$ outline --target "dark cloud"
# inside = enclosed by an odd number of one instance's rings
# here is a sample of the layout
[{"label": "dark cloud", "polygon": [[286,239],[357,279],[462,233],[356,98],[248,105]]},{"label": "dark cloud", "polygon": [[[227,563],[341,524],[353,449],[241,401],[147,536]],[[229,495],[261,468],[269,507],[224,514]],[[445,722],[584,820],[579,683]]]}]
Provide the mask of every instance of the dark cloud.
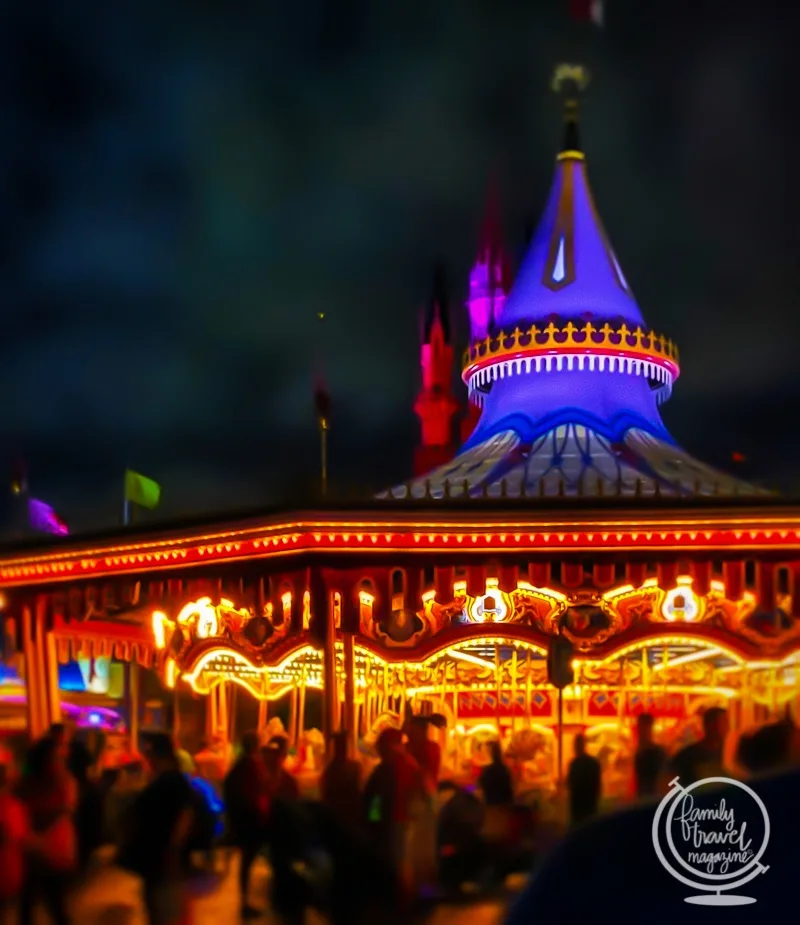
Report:
[{"label": "dark cloud", "polygon": [[0,395],[0,441],[29,458],[34,486],[79,527],[115,521],[124,466],[137,467],[164,482],[164,515],[264,503],[315,472],[318,460],[310,389],[316,367],[324,366],[336,404],[331,464],[339,477],[381,483],[407,474],[413,446],[418,323],[435,257],[447,260],[455,311],[460,311],[488,171],[499,168],[510,239],[516,251],[526,219],[544,205],[559,119],[546,85],[552,65],[564,57],[587,60],[595,76],[582,127],[599,207],[647,319],[681,344],[684,372],[665,416],[684,445],[723,463],[741,444],[765,478],[788,476],[798,445],[786,420],[800,387],[796,370],[798,268],[792,249],[798,190],[793,171],[797,114],[789,83],[791,6],[728,5],[721,21],[710,4],[608,2],[607,30],[580,29],[567,21],[566,3],[530,4],[468,0],[430,4],[308,2],[292,4],[145,2],[133,4],[35,2],[8,4],[0,41]]}]

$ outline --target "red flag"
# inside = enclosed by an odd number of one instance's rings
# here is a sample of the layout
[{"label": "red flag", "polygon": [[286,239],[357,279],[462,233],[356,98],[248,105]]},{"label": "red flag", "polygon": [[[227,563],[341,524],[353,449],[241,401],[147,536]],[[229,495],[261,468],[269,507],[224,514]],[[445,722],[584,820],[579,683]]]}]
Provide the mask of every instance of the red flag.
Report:
[{"label": "red flag", "polygon": [[579,22],[590,22],[602,27],[604,19],[603,0],[570,0],[570,15],[573,20]]}]

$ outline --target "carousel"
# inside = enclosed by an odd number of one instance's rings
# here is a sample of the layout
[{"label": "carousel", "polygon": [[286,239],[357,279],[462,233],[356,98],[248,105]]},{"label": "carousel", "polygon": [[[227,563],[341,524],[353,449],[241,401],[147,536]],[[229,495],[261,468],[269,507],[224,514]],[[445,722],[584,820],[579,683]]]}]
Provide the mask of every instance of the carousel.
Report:
[{"label": "carousel", "polygon": [[[468,777],[485,760],[487,740],[498,740],[530,786],[554,787],[575,734],[584,733],[605,767],[606,789],[620,787],[630,767],[636,717],[646,710],[656,717],[656,735],[671,748],[698,735],[698,717],[709,705],[726,705],[736,731],[798,709],[800,642],[800,507],[694,459],[670,436],[659,412],[681,374],[676,345],[647,325],[599,217],[579,136],[578,103],[588,79],[583,68],[564,64],[555,72],[554,87],[563,95],[564,130],[547,207],[513,279],[496,208],[488,208],[466,301],[470,336],[462,371],[463,395],[453,391],[455,352],[446,297],[438,286],[426,312],[420,358],[422,385],[414,407],[422,427],[411,480],[360,500],[336,498],[327,483],[328,401],[318,402],[323,492],[305,504],[201,523],[130,527],[94,537],[67,537],[0,555],[0,584],[25,660],[29,730],[38,735],[61,713],[54,680],[58,660],[107,657],[129,663],[132,687],[141,667],[155,671],[166,690],[205,700],[209,765],[226,766],[247,697],[257,701],[257,726],[267,735],[286,732],[301,768],[317,774],[331,734],[346,731],[352,754],[371,756],[381,728],[401,724],[410,712],[441,716],[445,774]],[[570,643],[570,679],[556,691],[547,659],[558,639]],[[133,708],[130,721],[133,741],[140,716]]]},{"label": "carousel", "polygon": [[[543,790],[554,787],[561,769],[557,765],[559,731],[567,739],[581,732],[603,765],[608,793],[621,792],[630,776],[636,717],[645,711],[656,716],[656,736],[667,748],[677,748],[699,735],[699,718],[708,706],[726,706],[736,733],[795,709],[800,695],[797,662],[800,657],[800,634],[788,646],[782,626],[773,625],[773,646],[751,593],[730,602],[722,581],[711,581],[707,594],[697,595],[690,575],[678,575],[675,587],[665,592],[654,578],[604,592],[565,593],[520,581],[510,592],[488,577],[484,594],[472,597],[463,581],[453,584],[453,600],[441,605],[434,590],[423,593],[417,613],[399,612],[395,622],[412,630],[399,652],[380,648],[381,627],[374,620],[375,595],[363,588],[358,592],[359,634],[338,633],[335,642],[336,701],[340,729],[352,726],[354,746],[369,757],[379,732],[388,725],[401,726],[409,713],[444,716],[443,749],[444,773],[456,779],[469,776],[487,760],[486,743],[499,740],[526,784]],[[152,612],[151,621],[159,668],[167,689],[185,686],[207,698],[216,735],[227,740],[233,689],[244,690],[259,702],[259,727],[267,734],[286,734],[296,747],[304,770],[318,771],[324,758],[324,739],[319,730],[306,728],[306,699],[324,688],[324,654],[308,639],[277,639],[272,607],[259,614],[231,602],[204,597],[181,606],[172,617],[164,609]],[[547,677],[548,640],[558,630],[574,647],[573,682],[563,689],[560,725],[557,693]],[[270,716],[270,703],[289,701],[287,728]],[[278,646],[281,658],[269,656]]]}]

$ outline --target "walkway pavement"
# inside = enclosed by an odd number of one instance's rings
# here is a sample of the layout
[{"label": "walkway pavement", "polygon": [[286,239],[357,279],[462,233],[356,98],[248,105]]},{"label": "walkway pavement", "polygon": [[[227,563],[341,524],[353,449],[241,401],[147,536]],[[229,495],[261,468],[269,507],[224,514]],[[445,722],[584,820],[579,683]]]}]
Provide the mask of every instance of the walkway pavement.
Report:
[{"label": "walkway pavement", "polygon": [[[114,867],[104,867],[99,870],[85,887],[75,895],[72,908],[73,919],[76,925],[148,925],[142,906],[137,879]],[[236,879],[239,858],[234,858],[226,875],[211,894],[195,901],[192,925],[232,925],[238,921],[238,901]],[[431,914],[427,925],[498,925],[502,920],[503,904],[496,901],[478,901],[468,904],[439,906]],[[257,863],[252,876],[252,902],[260,907],[264,905],[269,875],[267,863]],[[312,912],[307,916],[306,925],[325,925],[325,919]],[[264,925],[273,925],[277,920],[266,911],[264,917],[255,921]]]}]

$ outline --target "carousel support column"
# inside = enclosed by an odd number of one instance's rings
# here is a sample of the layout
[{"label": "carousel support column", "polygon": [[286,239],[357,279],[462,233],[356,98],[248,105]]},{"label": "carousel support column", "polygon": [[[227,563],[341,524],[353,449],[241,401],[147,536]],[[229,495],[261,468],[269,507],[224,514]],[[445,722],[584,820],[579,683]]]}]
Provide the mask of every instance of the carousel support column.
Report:
[{"label": "carousel support column", "polygon": [[374,703],[373,692],[377,679],[371,665],[367,661],[365,664],[365,686],[363,700],[363,705],[359,713],[359,734],[362,738],[367,733],[370,726]]},{"label": "carousel support column", "polygon": [[344,662],[345,684],[344,694],[345,716],[344,727],[346,731],[348,756],[352,758],[356,753],[358,734],[356,723],[356,711],[355,694],[356,686],[354,640],[353,633],[344,633]]},{"label": "carousel support column", "polygon": [[258,731],[261,732],[266,726],[268,722],[268,702],[265,698],[259,701],[258,716]]},{"label": "carousel support column", "polygon": [[563,688],[558,688],[557,715],[557,777],[559,794],[563,793],[563,783],[564,779],[563,768]]},{"label": "carousel support column", "polygon": [[516,643],[513,649],[511,668],[511,733],[512,741],[516,731],[517,723],[518,691],[518,651]]},{"label": "carousel support column", "polygon": [[46,687],[40,671],[40,667],[35,644],[35,619],[33,610],[29,603],[24,603],[22,607],[22,646],[25,665],[25,678],[28,733],[32,740],[40,738],[46,731],[46,709],[45,705],[46,695]]},{"label": "carousel support column", "polygon": [[462,736],[458,733],[459,719],[459,692],[457,666],[454,659],[453,707],[452,710],[453,719],[452,728],[449,732],[453,739],[454,743],[454,753],[455,768],[460,769]]},{"label": "carousel support column", "polygon": [[298,744],[302,742],[305,731],[305,715],[307,684],[307,667],[305,663],[302,670],[301,683],[299,690],[298,701],[297,738]]},{"label": "carousel support column", "polygon": [[741,692],[740,709],[741,727],[744,732],[755,724],[755,717],[754,704],[752,696],[752,672],[745,671],[743,681]]},{"label": "carousel support column", "polygon": [[526,669],[525,690],[525,719],[526,717],[525,729],[530,730],[532,725],[532,653],[528,649]]},{"label": "carousel support column", "polygon": [[47,691],[45,723],[47,727],[54,723],[61,723],[62,717],[59,684],[58,659],[55,637],[47,629],[47,619],[48,599],[46,595],[38,595],[35,604],[35,632],[42,668],[42,676]]},{"label": "carousel support column", "polygon": [[501,712],[502,708],[502,668],[500,650],[499,644],[495,643],[495,660],[494,658],[495,666],[496,703],[495,718],[497,731],[498,741],[502,742]]},{"label": "carousel support column", "polygon": [[130,748],[131,754],[139,754],[139,727],[140,705],[140,667],[136,659],[136,653],[134,649],[131,654],[131,660],[128,666],[128,688],[127,692],[128,696],[129,730]]},{"label": "carousel support column", "polygon": [[299,740],[298,735],[298,718],[299,696],[299,687],[295,686],[292,690],[290,696],[289,716],[287,733],[291,747],[296,749]]},{"label": "carousel support column", "polygon": [[319,569],[311,569],[309,584],[311,613],[317,639],[322,644],[323,654],[323,732],[326,743],[326,748],[329,754],[332,746],[332,736],[337,730],[338,684],[336,658],[336,637],[333,611],[325,578]]},{"label": "carousel support column", "polygon": [[228,742],[229,727],[228,704],[228,682],[222,681],[217,686],[217,720],[218,726],[217,731],[217,735]]},{"label": "carousel support column", "polygon": [[208,694],[206,700],[206,737],[210,745],[213,740],[216,736],[218,727],[218,712],[217,708],[218,702],[216,686]]},{"label": "carousel support column", "polygon": [[399,712],[402,726],[405,727],[408,717],[413,713],[413,709],[409,701],[408,692],[408,664],[404,662],[402,665],[402,674],[401,699]]},{"label": "carousel support column", "polygon": [[49,718],[51,723],[62,723],[62,714],[59,690],[59,667],[56,640],[52,633],[47,633],[45,651],[47,682],[50,712]]},{"label": "carousel support column", "polygon": [[238,695],[239,684],[231,683],[227,704],[228,709],[227,711],[229,727],[228,730],[228,740],[235,745],[237,733]]}]

